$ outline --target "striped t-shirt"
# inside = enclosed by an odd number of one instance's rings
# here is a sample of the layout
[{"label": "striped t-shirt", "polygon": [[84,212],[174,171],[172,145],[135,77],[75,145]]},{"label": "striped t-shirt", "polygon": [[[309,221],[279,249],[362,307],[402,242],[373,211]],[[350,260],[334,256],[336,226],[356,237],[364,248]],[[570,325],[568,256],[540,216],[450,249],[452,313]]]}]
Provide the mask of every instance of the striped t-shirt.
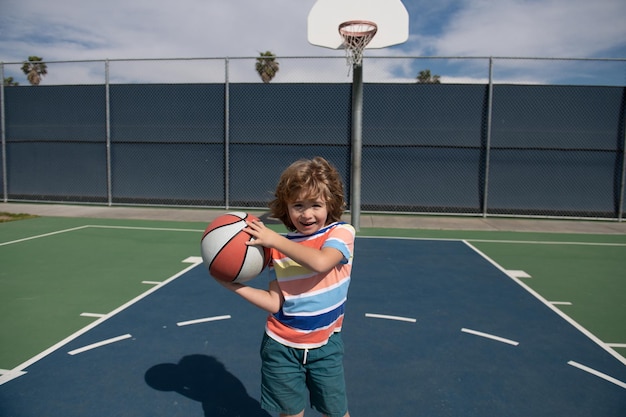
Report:
[{"label": "striped t-shirt", "polygon": [[343,261],[327,273],[316,273],[300,265],[277,250],[272,249],[272,266],[285,301],[280,311],[267,317],[266,332],[270,337],[287,346],[306,349],[319,347],[325,345],[332,334],[341,330],[344,314],[344,308],[350,283],[355,236],[355,229],[347,223],[337,222],[329,225],[311,235],[304,235],[297,233],[288,233],[287,238],[300,244],[318,249],[329,247],[339,250],[343,255]]}]

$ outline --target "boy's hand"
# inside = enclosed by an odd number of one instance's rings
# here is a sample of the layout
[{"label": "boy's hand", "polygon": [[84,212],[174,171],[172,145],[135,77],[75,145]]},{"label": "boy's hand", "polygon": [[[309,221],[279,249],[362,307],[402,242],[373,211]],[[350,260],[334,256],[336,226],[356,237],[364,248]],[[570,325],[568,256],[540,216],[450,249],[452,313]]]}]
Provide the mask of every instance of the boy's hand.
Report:
[{"label": "boy's hand", "polygon": [[246,222],[248,226],[242,230],[254,237],[254,240],[246,242],[247,245],[256,246],[262,246],[270,248],[275,248],[276,243],[279,239],[283,238],[280,234],[268,228],[260,221],[254,221],[250,222]]},{"label": "boy's hand", "polygon": [[251,222],[247,222],[248,226],[242,230],[251,235],[255,239],[245,243],[248,245],[259,245],[277,250],[302,266],[316,272],[326,272],[337,266],[344,258],[343,253],[339,250],[335,248],[329,247],[318,249],[300,244],[291,240],[268,228],[260,221],[255,221]]}]

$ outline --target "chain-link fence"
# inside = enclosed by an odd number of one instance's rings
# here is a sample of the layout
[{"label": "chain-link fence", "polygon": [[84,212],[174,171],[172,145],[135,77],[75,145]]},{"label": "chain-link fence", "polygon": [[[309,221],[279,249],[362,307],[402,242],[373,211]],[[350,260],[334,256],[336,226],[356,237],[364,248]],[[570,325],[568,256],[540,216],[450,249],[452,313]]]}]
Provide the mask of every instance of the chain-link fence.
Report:
[{"label": "chain-link fence", "polygon": [[[279,71],[270,83],[263,83],[255,69],[256,57],[164,60],[131,60],[48,62],[42,85],[3,86],[0,97],[2,129],[2,192],[4,201],[37,201],[237,208],[265,208],[281,171],[294,160],[322,155],[338,166],[349,189],[351,174],[351,77],[343,57],[278,57]],[[523,59],[509,58],[367,57],[364,61],[361,209],[374,212],[573,217],[622,219],[624,211],[626,88],[626,60]],[[0,64],[3,78],[19,79],[20,62]],[[423,68],[440,77],[441,83],[417,82],[417,75]]]}]

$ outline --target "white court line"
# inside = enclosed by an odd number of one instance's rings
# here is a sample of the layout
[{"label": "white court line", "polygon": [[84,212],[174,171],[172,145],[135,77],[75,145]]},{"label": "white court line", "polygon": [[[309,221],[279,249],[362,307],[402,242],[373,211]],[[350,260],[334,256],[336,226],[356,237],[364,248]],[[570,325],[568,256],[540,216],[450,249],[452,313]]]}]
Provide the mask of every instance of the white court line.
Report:
[{"label": "white court line", "polygon": [[140,283],[150,285],[158,285],[162,283],[163,282],[157,281],[143,281]]},{"label": "white court line", "polygon": [[626,389],[626,383],[619,380],[594,369],[581,364],[574,361],[569,361],[568,364],[584,371],[601,378],[607,381]]},{"label": "white court line", "polygon": [[549,303],[553,305],[572,305],[572,303],[571,302],[557,301],[550,301]]},{"label": "white court line", "polygon": [[571,242],[549,241],[526,241],[504,240],[498,240],[476,239],[465,239],[464,241],[472,242],[487,243],[499,243],[522,244],[552,245],[569,245],[580,246],[578,245],[587,246],[603,246],[618,247],[622,247],[626,246],[626,243],[614,243],[580,242]]},{"label": "white court line", "polygon": [[482,239],[470,239],[448,238],[440,238],[426,237],[422,238],[412,237],[399,237],[377,236],[367,236],[363,235],[358,238],[373,239],[385,239],[404,240],[427,241],[439,241],[462,242],[466,243],[470,242],[487,243],[527,244],[550,245],[601,246],[622,247],[626,247],[626,243],[579,242],[547,241],[515,240]]},{"label": "white court line", "polygon": [[203,260],[201,256],[191,256],[182,261],[184,263],[202,263],[203,261]]},{"label": "white court line", "polygon": [[63,233],[75,231],[88,228],[117,229],[136,230],[159,231],[193,232],[201,234],[202,230],[194,229],[166,228],[135,227],[125,226],[99,225],[84,225],[76,227],[34,236],[24,238],[12,241],[4,242],[0,243],[0,246],[3,246],[22,242],[35,239],[51,236]]},{"label": "white court line", "polygon": [[87,225],[86,227],[100,228],[107,229],[115,229],[136,230],[159,231],[165,231],[188,232],[192,232],[199,233],[203,232],[202,230],[194,229],[167,228],[145,227],[122,226],[104,225]]},{"label": "white court line", "polygon": [[[0,375],[7,374],[13,372],[13,370],[1,369],[0,370]],[[26,372],[21,372],[24,373]]]},{"label": "white court line", "polygon": [[83,229],[90,227],[91,226],[85,225],[73,228],[61,230],[44,234],[33,236],[12,241],[0,243],[0,246],[3,246],[22,242],[35,239],[51,236],[63,233],[75,231]]},{"label": "white court line", "polygon": [[223,315],[221,316],[217,316],[198,319],[180,322],[176,323],[178,327],[196,324],[222,320],[231,319],[231,315]]},{"label": "white court line", "polygon": [[505,343],[515,346],[519,345],[519,342],[504,338],[490,334],[477,331],[465,328],[462,328],[461,331],[467,333],[486,338]]},{"label": "white court line", "polygon": [[624,348],[626,348],[626,343],[607,343],[605,344],[611,347]]},{"label": "white court line", "polygon": [[365,313],[365,317],[383,319],[400,321],[416,323],[416,319],[414,318],[401,317],[401,316],[386,315],[370,313]]},{"label": "white court line", "polygon": [[132,337],[131,333],[108,339],[79,348],[68,352],[69,355],[74,355],[100,347],[110,344],[115,343],[119,341],[127,339]]},{"label": "white court line", "polygon": [[517,278],[533,278],[529,274],[522,270],[507,270],[507,273]]},{"label": "white court line", "polygon": [[101,318],[106,316],[106,314],[96,313],[92,313],[84,312],[79,315],[83,317],[88,317]]},{"label": "white court line", "polygon": [[25,371],[0,369],[0,385],[1,385],[5,382],[23,375],[27,373]]}]

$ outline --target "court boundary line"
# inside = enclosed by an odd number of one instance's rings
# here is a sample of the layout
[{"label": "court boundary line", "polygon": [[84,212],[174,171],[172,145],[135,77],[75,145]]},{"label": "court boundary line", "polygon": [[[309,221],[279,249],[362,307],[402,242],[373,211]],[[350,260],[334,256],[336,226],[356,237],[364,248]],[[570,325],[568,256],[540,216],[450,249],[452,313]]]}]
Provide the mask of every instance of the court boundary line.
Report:
[{"label": "court boundary line", "polygon": [[87,224],[67,229],[63,229],[47,233],[27,237],[5,242],[0,242],[0,246],[5,246],[31,240],[48,237],[64,233],[77,231],[89,228],[108,229],[144,230],[149,231],[162,231],[185,232],[190,232],[201,233],[203,230],[193,229],[171,228],[145,227],[122,226],[110,225],[102,225]]},{"label": "court boundary line", "polygon": [[416,323],[417,319],[415,318],[399,316],[374,313],[365,313],[365,317],[370,318],[400,321],[412,323]]},{"label": "court boundary line", "polygon": [[425,237],[388,236],[375,236],[357,235],[357,238],[378,239],[418,240],[444,241],[465,242],[490,243],[526,244],[563,245],[599,246],[605,246],[626,247],[626,243],[591,242],[585,242],[575,241],[571,242],[563,241],[548,241],[526,240],[494,239],[483,239],[461,238],[447,238]]},{"label": "court boundary line", "polygon": [[[151,288],[106,314],[104,314],[98,319],[70,335],[10,370],[4,370],[0,374],[0,386],[14,379],[27,373],[25,369],[54,352],[58,350],[68,343],[85,333],[152,293],[195,267],[202,262],[189,262],[191,265],[169,278],[155,285]],[[46,233],[22,238],[5,242],[0,242],[0,247],[32,240],[53,236],[64,233],[73,232],[89,228],[120,229],[134,230],[163,231],[190,232],[199,233],[203,231],[196,229],[146,227],[85,224],[71,228],[58,230]]]},{"label": "court boundary line", "polygon": [[233,317],[229,314],[225,315],[207,317],[177,322],[176,325],[179,327],[183,327],[191,325],[199,324],[216,321],[225,320],[231,319]]},{"label": "court boundary line", "polygon": [[168,231],[189,232],[193,232],[200,233],[204,230],[194,229],[170,228],[153,227],[135,226],[127,226],[105,225],[98,225],[88,224],[87,227],[107,229],[114,229],[137,230],[160,231]]},{"label": "court boundary line", "polygon": [[572,318],[560,310],[542,296],[536,291],[528,286],[523,281],[508,273],[508,271],[465,239],[461,241],[490,263],[532,295],[563,319],[590,339],[608,353],[624,365],[626,365],[626,358],[613,349],[584,327],[577,322]]},{"label": "court boundary line", "polygon": [[601,372],[572,360],[567,363],[574,367],[593,375],[612,383],[622,388],[626,389],[626,383],[602,372]]},{"label": "court boundary line", "polygon": [[529,241],[504,240],[500,240],[492,239],[494,240],[484,239],[463,239],[463,240],[480,243],[498,243],[521,244],[530,244],[557,245],[570,245],[577,246],[575,245],[588,246],[605,246],[626,247],[626,243],[617,243],[595,242],[582,242],[546,241]]},{"label": "court boundary line", "polygon": [[462,332],[485,338],[514,346],[518,346],[519,342],[518,341],[491,334],[467,328],[462,328],[461,331]]},{"label": "court boundary line", "polygon": [[72,341],[96,327],[117,314],[133,305],[196,267],[200,263],[192,263],[192,264],[175,274],[158,285],[151,288],[125,303],[98,319],[70,335],[38,354],[12,369],[7,373],[0,376],[0,386],[7,382],[20,376],[26,373],[25,369],[54,352],[60,349]]},{"label": "court boundary line", "polygon": [[84,225],[82,226],[60,230],[39,235],[32,236],[11,241],[4,242],[0,243],[0,246],[5,246],[22,242],[36,239],[40,238],[47,237],[63,233],[75,231],[84,229],[90,227],[90,225]]},{"label": "court boundary line", "polygon": [[115,337],[99,341],[67,352],[68,354],[73,356],[88,351],[124,340],[132,338],[132,334],[126,334]]}]

